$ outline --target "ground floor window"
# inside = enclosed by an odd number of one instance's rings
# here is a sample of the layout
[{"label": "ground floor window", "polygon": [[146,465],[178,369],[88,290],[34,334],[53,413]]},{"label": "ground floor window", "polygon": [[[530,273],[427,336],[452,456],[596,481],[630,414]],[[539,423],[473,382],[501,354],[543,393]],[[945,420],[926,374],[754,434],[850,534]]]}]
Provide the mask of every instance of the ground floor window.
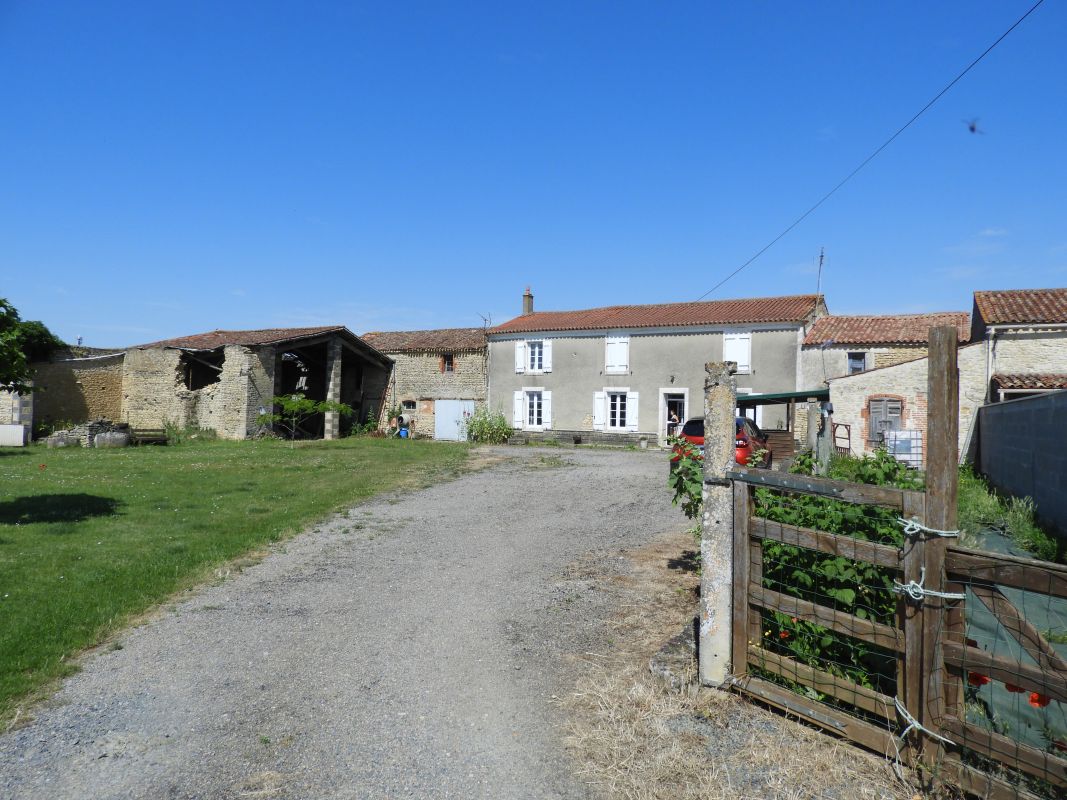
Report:
[{"label": "ground floor window", "polygon": [[898,399],[886,398],[871,398],[868,402],[868,441],[873,444],[879,444],[885,441],[885,435],[887,431],[901,431],[902,407],[902,401]]},{"label": "ground floor window", "polygon": [[543,393],[539,391],[526,392],[526,422],[529,427],[539,427],[543,425]]},{"label": "ground floor window", "polygon": [[594,392],[593,415],[593,430],[618,432],[622,431],[633,432],[638,431],[638,393],[623,387],[605,387],[603,391]]},{"label": "ground floor window", "polygon": [[527,387],[514,392],[514,404],[513,427],[517,429],[534,430],[546,430],[551,428],[552,420],[551,392],[545,390],[541,387]]},{"label": "ground floor window", "polygon": [[616,429],[625,429],[627,426],[627,392],[608,392],[608,427]]}]

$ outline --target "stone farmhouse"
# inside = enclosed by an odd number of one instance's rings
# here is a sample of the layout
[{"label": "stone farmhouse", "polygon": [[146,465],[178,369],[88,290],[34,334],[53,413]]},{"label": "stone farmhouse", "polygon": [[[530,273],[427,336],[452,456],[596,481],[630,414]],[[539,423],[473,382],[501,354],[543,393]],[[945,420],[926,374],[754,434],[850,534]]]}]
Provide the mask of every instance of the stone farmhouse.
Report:
[{"label": "stone farmhouse", "polygon": [[[681,420],[703,415],[704,364],[711,361],[730,360],[738,363],[738,394],[783,393],[803,389],[799,349],[812,324],[827,311],[822,295],[807,295],[651,305],[618,306],[572,311],[534,311],[532,294],[526,289],[521,316],[489,329],[489,406],[508,415],[525,438],[593,441],[666,443],[672,411]],[[757,420],[764,428],[788,428],[786,406],[767,406]]]},{"label": "stone farmhouse", "polygon": [[482,328],[454,328],[403,332],[370,332],[362,335],[363,340],[392,359],[394,364],[382,408],[382,424],[387,424],[389,410],[395,410],[413,419],[412,427],[416,435],[451,440],[465,439],[464,419],[485,403],[488,387],[486,331]]},{"label": "stone farmhouse", "polygon": [[[75,356],[35,365],[35,391],[31,398],[19,399],[19,424],[28,429],[33,421],[78,423],[99,418],[126,423],[133,428],[162,428],[165,424],[212,429],[223,439],[244,439],[258,432],[257,416],[270,409],[272,396],[300,392],[315,400],[332,400],[350,404],[357,412],[349,418],[330,413],[309,421],[303,433],[310,437],[337,438],[358,422],[378,418],[393,362],[342,326],[323,327],[211,332],[161,341],[107,353]],[[13,401],[0,402],[0,421],[12,418]]]},{"label": "stone farmhouse", "polygon": [[965,311],[902,315],[854,316],[827,315],[817,320],[802,343],[802,367],[804,384],[808,388],[822,387],[828,379],[909,361],[927,355],[929,329],[936,326],[953,325],[957,327],[961,343],[967,343],[970,335],[970,314]]},{"label": "stone farmhouse", "polygon": [[[1067,387],[1067,289],[975,291],[971,325],[958,352],[960,399],[959,445],[961,459],[973,456],[975,419],[979,408],[986,403]],[[851,430],[850,450],[858,454],[872,451],[890,439],[899,439],[920,450],[915,462],[925,462],[927,379],[928,359],[924,356],[903,363],[830,378],[830,398],[834,407],[834,422],[847,424]]]}]

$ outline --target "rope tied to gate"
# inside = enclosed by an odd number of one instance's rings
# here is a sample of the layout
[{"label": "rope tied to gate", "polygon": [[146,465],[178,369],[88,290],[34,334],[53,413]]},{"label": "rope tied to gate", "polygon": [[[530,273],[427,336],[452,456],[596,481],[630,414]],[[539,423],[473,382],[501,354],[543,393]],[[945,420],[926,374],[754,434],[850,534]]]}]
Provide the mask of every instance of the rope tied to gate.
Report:
[{"label": "rope tied to gate", "polygon": [[927,597],[937,597],[950,600],[964,600],[967,595],[960,593],[951,593],[928,589],[923,586],[925,579],[925,566],[920,569],[920,580],[917,582],[913,580],[905,584],[894,581],[893,591],[900,594],[905,594],[911,599],[920,603]]},{"label": "rope tied to gate", "polygon": [[930,730],[924,726],[910,714],[899,698],[894,698],[894,702],[898,713],[903,720],[907,725],[898,738],[903,741],[912,730],[917,730],[937,740],[949,745],[956,746],[954,742],[947,738]]},{"label": "rope tied to gate", "polygon": [[908,520],[898,516],[897,523],[903,527],[903,532],[906,537],[916,537],[921,533],[947,538],[960,536],[960,530],[943,530],[933,529],[926,526],[914,519]]}]

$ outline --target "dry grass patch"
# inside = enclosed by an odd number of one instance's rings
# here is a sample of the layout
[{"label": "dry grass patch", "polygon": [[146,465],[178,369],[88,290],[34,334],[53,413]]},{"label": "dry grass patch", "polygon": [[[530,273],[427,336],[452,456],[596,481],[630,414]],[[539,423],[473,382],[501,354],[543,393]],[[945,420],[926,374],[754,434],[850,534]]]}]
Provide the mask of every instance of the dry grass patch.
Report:
[{"label": "dry grass patch", "polygon": [[655,798],[763,799],[839,798],[843,800],[912,800],[917,790],[899,781],[890,763],[723,691],[696,688],[693,681],[685,691],[672,691],[648,670],[649,660],[664,642],[683,627],[695,611],[697,578],[678,557],[693,544],[685,532],[668,535],[629,555],[630,573],[601,578],[602,588],[616,596],[617,617],[610,621],[614,645],[610,653],[587,654],[577,685],[564,702],[569,718],[568,744],[579,763],[579,773],[603,797],[651,799]]}]

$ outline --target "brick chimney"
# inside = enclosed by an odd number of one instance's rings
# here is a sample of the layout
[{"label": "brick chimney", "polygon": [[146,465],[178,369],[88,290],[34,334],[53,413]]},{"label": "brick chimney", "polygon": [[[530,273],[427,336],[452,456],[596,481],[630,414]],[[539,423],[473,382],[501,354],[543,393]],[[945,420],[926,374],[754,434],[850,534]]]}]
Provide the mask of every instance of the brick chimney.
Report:
[{"label": "brick chimney", "polygon": [[525,315],[532,314],[534,310],[533,299],[534,299],[529,286],[527,286],[523,297],[522,314]]}]

